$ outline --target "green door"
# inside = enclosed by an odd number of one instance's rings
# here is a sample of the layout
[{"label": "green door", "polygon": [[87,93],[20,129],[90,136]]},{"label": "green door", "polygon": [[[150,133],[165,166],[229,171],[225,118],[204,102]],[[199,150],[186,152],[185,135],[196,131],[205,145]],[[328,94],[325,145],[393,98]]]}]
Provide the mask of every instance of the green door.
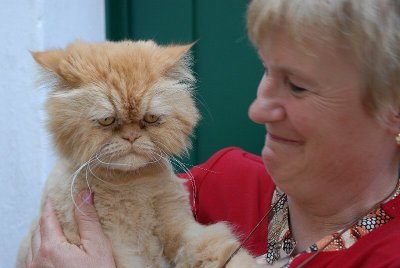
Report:
[{"label": "green door", "polygon": [[194,70],[198,79],[197,92],[198,105],[202,114],[202,119],[197,129],[193,143],[193,149],[190,158],[182,161],[189,164],[197,164],[205,161],[219,149],[230,146],[237,146],[254,153],[259,154],[264,141],[265,128],[255,124],[248,119],[247,113],[248,107],[256,95],[256,89],[262,74],[263,70],[256,53],[247,38],[245,22],[245,12],[249,0],[133,0],[106,0],[107,24],[107,39],[113,40],[131,39],[135,40],[152,39],[161,44],[197,42],[193,49],[195,61]]}]

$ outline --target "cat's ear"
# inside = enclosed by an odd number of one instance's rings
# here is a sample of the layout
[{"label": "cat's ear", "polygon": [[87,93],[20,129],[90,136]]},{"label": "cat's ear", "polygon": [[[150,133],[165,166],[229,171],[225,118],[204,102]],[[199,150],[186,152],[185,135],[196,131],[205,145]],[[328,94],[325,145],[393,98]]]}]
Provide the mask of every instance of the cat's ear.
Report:
[{"label": "cat's ear", "polygon": [[50,50],[42,52],[31,52],[32,56],[36,62],[42,66],[43,68],[56,74],[61,77],[60,64],[60,63],[65,56],[65,51],[61,49],[56,49],[54,50]]},{"label": "cat's ear", "polygon": [[189,50],[194,46],[195,42],[190,44],[184,45],[175,45],[167,48],[169,51],[169,57],[173,60],[173,64],[168,69],[167,74],[170,78],[179,80],[183,80],[189,82],[194,82],[194,77],[191,70],[192,62],[192,56]]},{"label": "cat's ear", "polygon": [[62,87],[74,87],[79,86],[81,80],[75,75],[71,71],[68,67],[70,67],[70,65],[66,63],[67,54],[66,50],[60,49],[54,49],[41,52],[31,52],[32,56],[37,63],[43,68],[44,72],[41,72],[41,75],[38,80],[38,84],[56,84]]},{"label": "cat's ear", "polygon": [[168,47],[167,47],[170,57],[177,62],[178,61],[188,55],[190,50],[194,45],[197,42],[193,42],[193,43],[182,45],[176,45]]}]

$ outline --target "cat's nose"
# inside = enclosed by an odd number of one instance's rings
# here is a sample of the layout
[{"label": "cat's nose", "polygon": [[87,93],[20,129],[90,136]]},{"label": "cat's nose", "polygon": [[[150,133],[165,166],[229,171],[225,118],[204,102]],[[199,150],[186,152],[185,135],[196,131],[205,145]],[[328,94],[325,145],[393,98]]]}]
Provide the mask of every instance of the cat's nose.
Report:
[{"label": "cat's nose", "polygon": [[133,132],[124,133],[122,136],[122,139],[126,140],[131,143],[132,143],[136,140],[142,136],[139,133],[135,132],[131,131]]}]

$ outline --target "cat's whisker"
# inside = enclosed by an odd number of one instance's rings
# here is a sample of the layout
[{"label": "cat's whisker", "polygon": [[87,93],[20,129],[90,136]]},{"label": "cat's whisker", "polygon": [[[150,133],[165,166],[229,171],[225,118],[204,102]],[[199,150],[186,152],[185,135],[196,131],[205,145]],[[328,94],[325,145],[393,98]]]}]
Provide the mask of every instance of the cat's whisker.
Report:
[{"label": "cat's whisker", "polygon": [[221,173],[210,169],[205,168],[195,165],[187,164],[190,165],[195,169],[198,169],[208,172],[216,174],[217,174]]},{"label": "cat's whisker", "polygon": [[[193,176],[189,169],[181,162],[175,158],[174,157],[170,157],[168,158],[165,156],[163,156],[154,152],[156,154],[160,157],[161,157],[168,161],[168,160],[173,162],[179,166],[179,167],[183,169],[183,170],[189,177],[193,178]],[[157,148],[166,155],[160,148]]]},{"label": "cat's whisker", "polygon": [[199,97],[198,98],[196,94],[193,94],[192,96],[196,101],[196,103],[199,103],[205,110],[210,117],[211,120],[214,121],[214,118],[212,113],[204,98]]},{"label": "cat's whisker", "polygon": [[[193,209],[194,217],[197,218],[197,206],[196,202],[197,198],[197,188],[196,186],[194,177],[190,170],[190,169],[187,168],[184,163],[183,163],[174,157],[170,157],[170,160],[179,166],[187,175],[192,187],[192,195]],[[168,147],[166,145],[160,142],[156,141],[153,142],[160,144],[164,147]],[[159,150],[165,154],[166,154],[159,146],[158,149]]]},{"label": "cat's whisker", "polygon": [[[77,204],[74,197],[74,188],[75,182],[82,170],[89,164],[92,159],[89,159],[88,161],[84,163],[74,172],[70,178],[72,178],[70,188],[70,193],[72,201],[74,205],[78,210],[80,213],[84,214],[84,213]],[[90,187],[90,193],[92,193]]]},{"label": "cat's whisker", "polygon": [[[137,143],[138,146],[141,151],[146,153],[147,156],[155,160],[151,161],[149,161],[145,164],[157,164],[161,167],[165,166],[166,160],[167,162],[168,160],[168,158],[166,158],[161,155],[154,152],[154,146],[150,146],[149,144],[143,143]],[[165,160],[165,161],[161,161],[161,160]],[[156,148],[157,150],[157,147]]]},{"label": "cat's whisker", "polygon": [[193,207],[192,205],[194,217],[197,219],[197,201],[196,203],[197,197],[197,188],[194,177],[190,170],[180,161],[174,157],[172,157],[171,160],[176,163],[184,170],[187,175],[192,187],[192,197]]},{"label": "cat's whisker", "polygon": [[160,161],[158,162],[161,168],[162,167],[166,165],[166,163],[169,163],[169,159],[166,157],[159,154],[155,152],[152,153],[156,155],[152,157],[158,157],[163,160],[165,161]]},{"label": "cat's whisker", "polygon": [[97,155],[96,157],[97,161],[106,166],[133,166],[129,164],[120,163],[110,162],[105,162],[101,160]]},{"label": "cat's whisker", "polygon": [[[113,166],[132,166],[128,164],[127,164],[111,162],[106,162],[100,158],[106,156],[111,159],[118,155],[118,151],[112,151],[110,152],[104,152],[101,154],[96,154],[96,156],[95,157],[97,162],[95,163],[98,165],[102,164],[106,169],[106,172],[109,174],[107,175],[112,175]],[[100,181],[105,181],[101,179],[97,177],[97,179],[100,179]],[[113,185],[115,185],[109,182],[108,182],[109,184]]]},{"label": "cat's whisker", "polygon": [[[181,163],[185,165],[186,166],[190,166],[192,168],[198,169],[212,173],[217,174],[219,173],[215,171],[210,169],[205,168],[195,165],[183,162],[184,161],[179,160],[180,162]],[[156,140],[153,140],[153,142],[158,144],[162,146],[168,150],[168,147],[164,144]],[[177,160],[176,156],[175,158],[174,156],[173,158]]]},{"label": "cat's whisker", "polygon": [[[193,206],[193,210],[195,218],[197,217],[197,208],[196,210],[197,204],[196,205],[197,195],[197,188],[196,186],[194,177],[190,170],[181,162],[174,157],[171,157],[170,160],[174,162],[176,164],[187,174],[192,186],[192,192]],[[165,154],[161,148],[158,148],[158,151],[159,150]],[[159,155],[162,157],[164,156]]]},{"label": "cat's whisker", "polygon": [[181,163],[186,166],[190,166],[193,169],[198,169],[211,173],[218,174],[219,172],[209,169],[201,167],[201,166],[191,164],[183,162],[180,160],[178,160],[175,156],[173,160],[179,161]]},{"label": "cat's whisker", "polygon": [[74,187],[76,180],[83,169],[87,169],[85,171],[85,176],[86,184],[89,190],[89,193],[92,193],[92,190],[90,185],[89,178],[90,177],[88,173],[89,172],[95,177],[97,178],[93,172],[91,168],[91,165],[97,161],[95,157],[91,157],[89,160],[84,163],[73,173],[71,177],[72,179],[70,188],[70,192],[71,198],[73,202],[75,207],[82,213],[83,213],[80,209],[76,202],[74,198]]},{"label": "cat's whisker", "polygon": [[92,174],[93,174],[91,169],[91,165],[94,163],[96,163],[96,159],[93,157],[92,156],[88,162],[87,161],[86,170],[86,177],[85,177],[88,188],[91,194],[92,190],[89,182],[89,176],[88,171]]},{"label": "cat's whisker", "polygon": [[[182,162],[177,159],[173,157],[171,158],[172,162],[173,162],[179,166],[188,176],[191,181],[194,181],[194,177],[190,170],[190,169],[187,168]],[[195,185],[194,186],[195,188]]]},{"label": "cat's whisker", "polygon": [[[174,160],[174,157],[173,156],[169,156],[163,149],[158,146],[157,149],[158,150],[165,156],[163,157],[167,157],[164,159],[167,159],[169,161]],[[165,148],[166,148],[168,147],[163,144],[163,143],[156,141],[154,141],[154,142],[159,144],[163,146]],[[185,170],[186,169],[187,171],[187,168],[185,167],[180,166],[181,168]]]},{"label": "cat's whisker", "polygon": [[182,162],[175,157],[171,157],[171,160],[185,171],[186,174],[187,172],[188,176],[193,177],[193,176],[189,168],[187,168],[187,166]]},{"label": "cat's whisker", "polygon": [[[109,171],[112,167],[119,166],[130,167],[134,168],[135,166],[136,165],[126,163],[108,162],[107,162],[103,159],[99,158],[106,155],[110,158],[114,158],[112,157],[118,155],[118,151],[114,151],[109,153],[104,153],[101,155],[97,154],[96,157],[97,161],[101,164],[105,165],[107,167],[107,171]],[[149,146],[149,144],[144,143],[140,143],[135,145],[143,152],[149,151],[153,148]],[[160,162],[161,158],[157,159],[158,158],[154,158],[154,161],[148,161],[145,165],[156,163]],[[154,157],[149,154],[147,154],[148,156],[153,158]],[[134,158],[135,156],[136,155],[132,154]],[[137,170],[138,173],[141,170]]]},{"label": "cat's whisker", "polygon": [[157,145],[157,149],[161,152],[166,155],[169,155],[165,152],[167,151],[171,151],[169,147],[168,149],[168,146],[161,142],[157,140],[153,140],[153,142]]},{"label": "cat's whisker", "polygon": [[[154,155],[158,156],[161,159],[165,160],[166,162],[170,162],[169,159],[168,154],[166,154],[163,150],[156,146],[156,147],[152,149],[151,153]],[[156,151],[154,149],[158,150],[159,152],[159,153]]]},{"label": "cat's whisker", "polygon": [[[152,157],[155,158],[159,157],[158,158],[159,160],[158,164],[161,168],[166,166],[167,164],[168,162],[169,164],[169,160],[168,158],[157,153],[153,151],[152,153]],[[165,161],[160,161],[163,160]]]},{"label": "cat's whisker", "polygon": [[[168,147],[168,146],[159,141],[155,140],[153,142],[159,145],[157,149],[159,150],[166,155],[168,155],[165,151],[165,150],[167,151],[171,151]],[[170,157],[176,159],[176,157],[172,156]],[[182,165],[186,163],[180,162]],[[161,148],[162,146],[164,149],[164,150]],[[186,167],[185,165],[185,169],[187,169]]]},{"label": "cat's whisker", "polygon": [[[116,184],[114,184],[108,181],[102,179],[97,176],[92,169],[93,168],[89,165],[88,167],[89,171],[94,178],[102,182],[103,183],[105,183],[107,185],[116,186]],[[98,165],[97,162],[96,164]]]},{"label": "cat's whisker", "polygon": [[148,158],[149,157],[153,159],[152,161],[149,161],[145,164],[152,164],[156,163],[158,164],[162,164],[161,160],[164,158],[160,157],[156,158],[158,157],[155,157],[160,155],[153,156],[155,155],[153,154],[148,154]]},{"label": "cat's whisker", "polygon": [[88,173],[88,169],[90,165],[90,162],[87,166],[86,164],[85,178],[87,187],[88,187],[90,194],[92,191],[92,190],[90,186]]}]

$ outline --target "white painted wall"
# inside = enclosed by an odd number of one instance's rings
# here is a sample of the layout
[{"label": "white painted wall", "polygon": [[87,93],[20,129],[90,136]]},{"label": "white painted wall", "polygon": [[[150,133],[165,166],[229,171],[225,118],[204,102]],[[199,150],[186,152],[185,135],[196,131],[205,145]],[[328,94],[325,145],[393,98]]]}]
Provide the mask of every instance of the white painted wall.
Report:
[{"label": "white painted wall", "polygon": [[50,48],[65,47],[68,43],[77,39],[83,39],[89,41],[101,41],[105,39],[105,19],[104,0],[2,0],[0,11],[0,181],[0,268],[6,268],[13,267],[20,241],[28,230],[32,219],[37,215],[43,185],[54,163],[54,157],[44,125],[43,103],[46,95],[45,89],[39,90],[34,88],[34,79],[36,66],[30,55],[29,50],[42,50]]}]

